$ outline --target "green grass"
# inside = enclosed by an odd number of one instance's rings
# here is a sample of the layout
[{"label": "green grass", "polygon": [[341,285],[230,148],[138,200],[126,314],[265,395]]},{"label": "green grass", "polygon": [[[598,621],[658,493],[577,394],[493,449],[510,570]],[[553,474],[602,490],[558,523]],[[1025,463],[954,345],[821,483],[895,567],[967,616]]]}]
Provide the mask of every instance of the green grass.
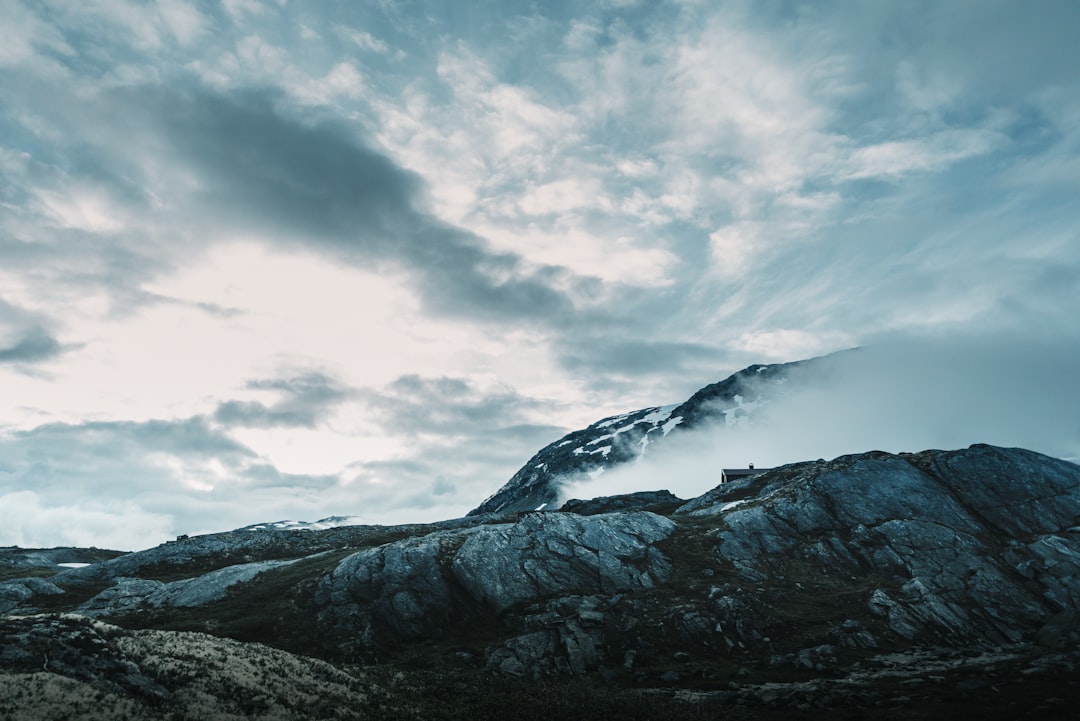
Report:
[{"label": "green grass", "polygon": [[0,582],[4,582],[12,579],[32,577],[47,578],[54,575],[63,568],[51,567],[6,567],[0,568]]}]

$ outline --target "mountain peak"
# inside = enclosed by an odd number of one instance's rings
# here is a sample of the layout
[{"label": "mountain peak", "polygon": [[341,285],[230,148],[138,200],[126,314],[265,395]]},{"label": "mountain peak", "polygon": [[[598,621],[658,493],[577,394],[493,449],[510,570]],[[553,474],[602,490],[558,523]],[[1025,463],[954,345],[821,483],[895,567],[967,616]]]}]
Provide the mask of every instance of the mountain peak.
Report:
[{"label": "mountain peak", "polygon": [[783,386],[797,373],[811,366],[820,368],[831,355],[817,358],[780,364],[754,364],[720,381],[703,387],[682,403],[649,407],[602,419],[583,429],[571,432],[540,450],[503,486],[467,515],[472,516],[484,513],[553,510],[563,501],[563,489],[567,484],[596,478],[611,468],[639,459],[654,445],[674,435],[712,423],[733,426],[744,422],[758,406],[783,392]]}]

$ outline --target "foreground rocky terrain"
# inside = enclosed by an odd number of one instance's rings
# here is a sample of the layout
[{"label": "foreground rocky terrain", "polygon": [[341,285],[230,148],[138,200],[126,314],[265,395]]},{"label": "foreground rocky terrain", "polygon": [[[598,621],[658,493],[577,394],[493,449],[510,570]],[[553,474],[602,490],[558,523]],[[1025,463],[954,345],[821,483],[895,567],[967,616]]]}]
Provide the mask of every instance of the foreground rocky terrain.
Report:
[{"label": "foreground rocky terrain", "polygon": [[479,514],[441,524],[393,527],[355,526],[305,531],[268,528],[191,538],[75,568],[8,578],[0,588],[0,718],[531,718],[539,716],[637,718],[787,717],[796,714],[869,719],[975,715],[985,718],[1067,718],[1080,700],[1080,467],[1028,451],[977,445],[967,449],[896,455],[874,452],[785,466],[684,501],[662,492],[567,503],[563,511]]}]

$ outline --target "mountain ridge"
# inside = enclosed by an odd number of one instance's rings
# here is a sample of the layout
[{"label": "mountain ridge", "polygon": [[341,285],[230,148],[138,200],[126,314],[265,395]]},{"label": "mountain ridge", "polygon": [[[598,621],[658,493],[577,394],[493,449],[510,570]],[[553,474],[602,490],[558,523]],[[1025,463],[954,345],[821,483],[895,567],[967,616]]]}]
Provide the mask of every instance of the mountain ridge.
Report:
[{"label": "mountain ridge", "polygon": [[820,357],[778,364],[754,364],[723,379],[700,388],[684,402],[665,406],[653,406],[601,419],[583,429],[573,431],[550,443],[535,454],[501,487],[466,515],[499,512],[526,511],[557,507],[562,500],[562,490],[567,484],[593,478],[616,466],[642,458],[650,445],[661,442],[670,435],[700,428],[709,423],[737,424],[757,405],[777,396],[785,383],[811,368],[823,370],[837,357],[858,350],[850,349]]}]

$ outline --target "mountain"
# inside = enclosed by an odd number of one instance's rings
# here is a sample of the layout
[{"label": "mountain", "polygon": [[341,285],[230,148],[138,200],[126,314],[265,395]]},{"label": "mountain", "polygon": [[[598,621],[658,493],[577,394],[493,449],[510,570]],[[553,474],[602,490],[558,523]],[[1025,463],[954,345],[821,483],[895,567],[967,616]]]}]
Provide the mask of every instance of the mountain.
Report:
[{"label": "mountain", "polygon": [[870,452],[789,465],[722,485],[686,502],[660,491],[584,501],[561,511],[487,513],[435,524],[388,527],[354,526],[301,530],[268,527],[185,539],[78,568],[37,572],[0,583],[0,718],[274,719],[365,718],[787,718],[791,716],[842,718],[1072,718],[1080,695],[1080,466],[1022,449],[977,445],[965,449],[901,454]]},{"label": "mountain", "polygon": [[467,515],[509,511],[554,510],[562,500],[562,488],[568,483],[594,478],[612,467],[638,459],[651,447],[661,443],[668,437],[709,423],[735,425],[746,420],[755,408],[784,392],[786,384],[798,381],[801,373],[811,369],[824,370],[838,354],[782,364],[752,365],[718,382],[705,386],[681,404],[647,408],[603,419],[585,428],[566,435],[540,450],[502,487]]}]

